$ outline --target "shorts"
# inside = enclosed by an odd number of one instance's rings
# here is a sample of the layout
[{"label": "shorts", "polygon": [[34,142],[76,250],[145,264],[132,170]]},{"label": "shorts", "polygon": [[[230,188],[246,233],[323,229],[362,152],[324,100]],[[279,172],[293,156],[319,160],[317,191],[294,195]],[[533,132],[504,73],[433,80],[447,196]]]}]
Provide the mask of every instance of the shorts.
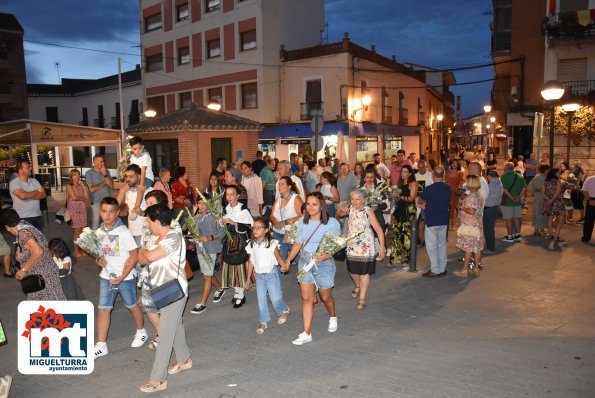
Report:
[{"label": "shorts", "polygon": [[[329,289],[334,287],[334,281],[336,270],[334,259],[330,259],[325,261],[319,262],[307,273],[306,273],[301,281],[304,284],[315,284],[320,289]],[[306,255],[301,255],[298,265],[298,274],[306,264],[308,260],[306,260],[312,256]]]},{"label": "shorts", "polygon": [[505,220],[509,220],[515,218],[521,218],[522,214],[522,211],[521,206],[507,206],[501,205],[500,208],[502,215],[503,219]]},{"label": "shorts", "polygon": [[201,273],[205,276],[213,276],[214,274],[215,262],[216,262],[217,254],[206,254],[209,256],[210,260],[209,262],[202,253],[198,252],[197,256],[199,261]]},{"label": "shorts", "polygon": [[110,288],[110,280],[106,279],[100,277],[99,301],[97,307],[100,309],[112,309],[117,295],[120,294],[126,308],[134,308],[137,304],[137,295],[136,278],[125,280],[119,284]]}]

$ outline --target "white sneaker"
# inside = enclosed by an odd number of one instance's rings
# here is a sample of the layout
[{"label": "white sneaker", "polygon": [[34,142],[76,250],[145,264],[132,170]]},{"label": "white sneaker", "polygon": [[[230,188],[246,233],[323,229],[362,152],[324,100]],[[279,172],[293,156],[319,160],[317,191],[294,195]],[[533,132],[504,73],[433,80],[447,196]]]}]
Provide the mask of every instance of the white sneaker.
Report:
[{"label": "white sneaker", "polygon": [[144,345],[148,338],[148,335],[145,329],[136,332],[134,339],[131,345],[131,347],[136,348],[138,348]]},{"label": "white sneaker", "polygon": [[392,251],[392,250],[393,249],[390,248],[386,249],[385,259],[386,258],[390,258]]},{"label": "white sneaker", "polygon": [[336,332],[338,328],[337,317],[330,317],[329,320],[328,332]]},{"label": "white sneaker", "polygon": [[0,377],[0,398],[7,398],[9,394],[11,386],[12,380],[12,376],[8,375],[4,377]]},{"label": "white sneaker", "polygon": [[312,342],[312,338],[311,334],[307,334],[304,332],[302,332],[298,337],[298,338],[291,342],[295,345],[301,345]]},{"label": "white sneaker", "polygon": [[94,347],[94,358],[96,359],[99,357],[104,356],[108,354],[108,351],[106,343],[96,343]]}]

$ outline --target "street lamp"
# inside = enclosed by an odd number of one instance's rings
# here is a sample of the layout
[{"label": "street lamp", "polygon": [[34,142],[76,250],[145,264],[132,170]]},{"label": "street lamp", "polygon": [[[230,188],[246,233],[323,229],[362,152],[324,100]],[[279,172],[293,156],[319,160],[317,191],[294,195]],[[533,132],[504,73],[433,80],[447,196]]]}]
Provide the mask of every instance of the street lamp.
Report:
[{"label": "street lamp", "polygon": [[550,124],[550,168],[554,168],[554,140],[555,106],[552,102],[559,100],[564,94],[565,89],[561,85],[558,81],[550,80],[544,84],[542,89],[541,94],[544,100],[548,103],[552,103],[551,109]]},{"label": "street lamp", "polygon": [[439,153],[441,153],[443,141],[442,132],[443,127],[442,129],[443,114],[438,114],[436,117],[436,118],[440,123],[439,133],[438,135],[439,139],[438,146]]},{"label": "street lamp", "polygon": [[210,101],[207,106],[207,108],[215,111],[219,111],[221,108],[221,103],[217,101]]},{"label": "street lamp", "polygon": [[156,111],[151,109],[148,109],[144,111],[144,113],[145,117],[150,118],[151,118],[155,117],[157,113]]},{"label": "street lamp", "polygon": [[484,108],[484,111],[486,114],[491,112],[492,108],[491,105],[484,105],[483,110]]},{"label": "street lamp", "polygon": [[496,119],[493,115],[491,118],[490,116],[490,122],[493,123],[497,120]]},{"label": "street lamp", "polygon": [[368,108],[371,103],[371,99],[370,95],[367,94],[363,96],[362,95],[360,105],[361,103],[361,107],[357,109],[354,109],[351,114],[351,119],[355,119],[357,112],[362,111],[367,112]]},{"label": "street lamp", "polygon": [[570,165],[570,151],[571,131],[572,117],[575,112],[580,108],[580,105],[576,103],[570,103],[562,105],[562,109],[568,114],[568,122],[567,145],[567,149],[566,160]]}]

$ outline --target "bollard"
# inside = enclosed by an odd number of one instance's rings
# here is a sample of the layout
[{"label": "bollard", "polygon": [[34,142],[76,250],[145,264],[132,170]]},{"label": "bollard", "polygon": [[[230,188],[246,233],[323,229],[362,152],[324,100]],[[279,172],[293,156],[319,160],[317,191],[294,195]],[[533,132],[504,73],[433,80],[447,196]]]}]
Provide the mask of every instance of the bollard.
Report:
[{"label": "bollard", "polygon": [[412,223],[411,231],[410,250],[410,261],[409,272],[417,272],[416,266],[417,258],[417,254],[418,226],[419,218],[416,218]]}]

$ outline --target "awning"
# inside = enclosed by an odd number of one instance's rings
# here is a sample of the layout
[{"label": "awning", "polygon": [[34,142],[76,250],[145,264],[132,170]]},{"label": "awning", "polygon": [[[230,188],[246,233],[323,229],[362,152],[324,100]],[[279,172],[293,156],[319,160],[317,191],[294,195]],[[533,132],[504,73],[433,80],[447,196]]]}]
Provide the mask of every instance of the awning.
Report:
[{"label": "awning", "polygon": [[[340,131],[344,136],[419,136],[420,132],[420,128],[416,126],[408,126],[385,124],[369,123],[347,122],[325,122],[324,127],[320,135],[323,136],[338,135]],[[302,138],[308,138],[314,135],[309,124],[285,124],[266,127],[259,133],[259,140],[269,140],[279,138],[287,138],[291,137]]]}]

